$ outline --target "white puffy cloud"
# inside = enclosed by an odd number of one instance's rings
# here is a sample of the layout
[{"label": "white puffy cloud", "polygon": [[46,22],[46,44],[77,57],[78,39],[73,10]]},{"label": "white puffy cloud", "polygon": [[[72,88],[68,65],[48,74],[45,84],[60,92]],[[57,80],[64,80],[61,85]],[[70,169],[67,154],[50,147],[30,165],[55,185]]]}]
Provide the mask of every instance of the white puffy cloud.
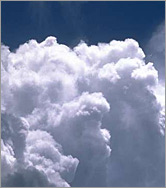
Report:
[{"label": "white puffy cloud", "polygon": [[67,187],[70,185],[66,182],[71,182],[73,178],[79,161],[71,156],[66,156],[62,155],[62,149],[60,145],[55,142],[55,141],[50,134],[44,131],[38,130],[34,131],[30,131],[27,137],[27,146],[25,154],[26,156],[26,161],[29,165],[30,166],[34,167],[38,170],[44,172],[48,180],[52,185],[57,186],[63,187]]},{"label": "white puffy cloud", "polygon": [[68,182],[72,181],[77,166],[79,161],[71,156],[66,156],[61,153],[62,149],[60,145],[56,143],[49,133],[40,130],[34,131],[28,130],[28,123],[23,119],[17,118],[11,115],[4,113],[2,115],[2,130],[1,153],[2,157],[1,161],[2,167],[2,185],[5,186],[51,186],[69,187]]},{"label": "white puffy cloud", "polygon": [[1,117],[2,126],[1,133],[2,133],[1,136],[3,140],[4,149],[7,151],[5,148],[7,147],[9,149],[11,146],[13,151],[12,153],[12,156],[14,151],[14,154],[14,155],[20,163],[21,162],[24,160],[24,153],[25,145],[26,145],[25,141],[27,134],[29,124],[28,123],[24,118],[17,118],[12,115],[2,112]]},{"label": "white puffy cloud", "polygon": [[3,140],[1,140],[1,163],[3,171],[2,171],[1,175],[2,179],[6,176],[13,171],[14,171],[14,165],[16,161],[16,157],[15,159],[14,154],[12,147],[10,145],[6,144],[5,146]]},{"label": "white puffy cloud", "polygon": [[[2,108],[5,114],[1,125],[5,127],[2,135],[3,153],[2,161],[5,169],[2,181],[4,185],[19,185],[18,178],[21,178],[20,185],[24,186],[138,186],[160,186],[164,185],[164,128],[165,114],[164,110],[165,106],[162,99],[164,86],[159,83],[158,76],[158,72],[152,63],[145,62],[145,54],[134,39],[127,39],[124,41],[112,41],[107,44],[101,44],[89,46],[86,43],[82,42],[73,49],[58,43],[56,37],[49,37],[44,41],[38,44],[34,39],[22,45],[14,52],[9,51],[8,47],[2,45],[2,67],[1,71],[2,75]],[[17,161],[21,161],[19,167]],[[12,127],[9,131],[7,127]]]},{"label": "white puffy cloud", "polygon": [[[31,115],[27,118],[30,123],[31,121],[31,129],[40,129],[45,130],[48,132],[61,144],[64,151],[67,155],[71,154],[79,159],[80,164],[83,168],[80,173],[82,173],[84,169],[89,169],[87,173],[93,173],[97,165],[102,162],[106,160],[110,155],[111,150],[109,146],[109,142],[110,136],[109,132],[105,129],[101,129],[101,123],[103,115],[109,111],[110,107],[109,105],[101,93],[94,93],[90,94],[86,92],[80,96],[69,102],[65,103],[61,106],[57,105],[53,105],[47,104],[47,107],[43,106],[43,108],[38,109]],[[88,176],[84,176],[86,178],[82,177],[82,181],[87,181]]]}]

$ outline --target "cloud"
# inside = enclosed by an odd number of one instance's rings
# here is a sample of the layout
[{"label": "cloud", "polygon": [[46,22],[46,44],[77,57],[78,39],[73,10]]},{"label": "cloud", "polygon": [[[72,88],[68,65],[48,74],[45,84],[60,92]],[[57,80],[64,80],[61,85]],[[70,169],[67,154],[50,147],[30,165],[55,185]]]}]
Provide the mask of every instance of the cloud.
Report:
[{"label": "cloud", "polygon": [[[2,137],[3,165],[5,169],[2,181],[3,185],[8,186],[117,186],[163,186],[165,181],[164,174],[165,155],[164,138],[165,105],[162,98],[164,87],[159,83],[158,72],[152,62],[145,63],[145,54],[139,46],[138,42],[132,39],[127,39],[123,41],[112,41],[108,44],[104,43],[100,43],[97,45],[88,46],[85,42],[82,42],[72,49],[62,44],[58,44],[56,37],[49,37],[39,44],[33,39],[22,45],[14,52],[10,52],[9,48],[3,45],[2,48],[2,67],[1,71],[2,75],[2,99],[1,105],[3,112],[3,116],[2,127],[4,127]],[[19,166],[17,161],[21,161]]]},{"label": "cloud", "polygon": [[67,25],[71,25],[74,29],[77,32],[82,35],[83,35],[84,22],[83,18],[82,9],[84,5],[86,2],[83,1],[79,2],[75,2],[71,1],[69,2],[61,1],[59,2],[60,6],[60,7],[63,13],[64,21],[65,21]]},{"label": "cloud", "polygon": [[162,79],[163,82],[165,82],[165,21],[161,23],[153,33],[150,40],[149,41],[145,49],[147,54],[147,58],[146,56],[147,61],[153,61],[157,70],[158,70],[159,74],[159,78]]},{"label": "cloud", "polygon": [[[74,176],[78,163],[78,159],[74,158],[70,155],[71,156],[65,156],[61,153],[62,151],[61,145],[55,142],[55,141],[50,134],[44,131],[37,130],[35,131],[30,131],[27,137],[27,141],[26,156],[26,162],[30,164],[29,165],[42,172],[44,172],[47,178],[52,185],[57,186],[64,187],[69,186],[68,182],[71,182]],[[38,137],[35,136],[38,135]]]},{"label": "cloud", "polygon": [[2,156],[1,162],[3,170],[2,173],[2,185],[5,186],[53,186],[68,187],[69,185],[65,180],[69,182],[72,181],[75,171],[79,161],[71,156],[65,156],[61,153],[62,149],[60,145],[56,143],[49,133],[40,130],[34,131],[30,131],[26,120],[21,119],[5,113],[2,116],[2,150],[1,148]]},{"label": "cloud", "polygon": [[[31,122],[32,129],[43,129],[52,134],[55,139],[61,144],[64,151],[67,155],[71,154],[73,156],[78,158],[81,166],[80,173],[83,173],[85,169],[89,173],[93,173],[99,164],[104,162],[110,155],[111,150],[109,146],[109,142],[110,136],[109,132],[105,129],[101,129],[101,123],[103,115],[109,111],[110,107],[109,105],[101,93],[94,93],[90,94],[86,92],[81,95],[81,96],[76,98],[72,101],[66,103],[61,106],[58,106],[58,112],[56,109],[58,105],[49,105],[46,107],[36,110],[33,114],[28,117],[28,121]],[[82,183],[88,181],[88,176],[82,177],[81,178]],[[43,124],[39,123],[41,122],[46,122]]]},{"label": "cloud", "polygon": [[49,8],[50,8],[48,4],[45,2],[41,2],[43,1],[33,3],[30,1],[27,6],[27,10],[29,14],[31,21],[34,22],[35,25],[37,25],[37,31],[42,30],[40,29],[44,30],[46,27],[48,23],[47,20],[50,19],[51,15],[50,14]]}]

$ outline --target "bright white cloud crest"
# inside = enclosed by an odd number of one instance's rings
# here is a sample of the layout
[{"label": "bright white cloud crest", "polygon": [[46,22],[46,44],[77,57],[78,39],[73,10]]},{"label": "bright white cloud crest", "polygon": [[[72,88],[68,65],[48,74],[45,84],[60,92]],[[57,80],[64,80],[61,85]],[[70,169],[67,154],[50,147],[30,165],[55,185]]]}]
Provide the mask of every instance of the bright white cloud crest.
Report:
[{"label": "bright white cloud crest", "polygon": [[[140,184],[136,181],[135,183],[140,186],[153,185],[158,185],[163,182],[164,142],[164,123],[165,117],[163,113],[164,104],[160,104],[164,100],[157,100],[157,96],[156,88],[160,87],[158,81],[158,73],[152,63],[145,63],[144,59],[145,55],[135,40],[127,39],[124,41],[112,41],[108,44],[101,44],[89,46],[86,43],[82,42],[73,49],[58,43],[55,37],[49,37],[41,43],[32,40],[22,45],[14,52],[9,51],[8,47],[2,46],[2,53],[1,70],[2,76],[1,91],[2,97],[1,101],[2,107],[2,168],[4,168],[2,175],[2,182],[3,186],[17,186],[20,181],[20,186],[58,186],[62,187],[75,186],[97,186],[99,181],[104,186],[120,185],[118,179],[120,177],[124,186],[128,186],[133,185],[129,177],[133,171],[145,171],[145,176],[138,175]],[[124,172],[125,164],[129,166]],[[157,175],[156,179],[151,177]],[[156,164],[152,163],[157,160]],[[18,176],[20,180],[18,183]]]}]

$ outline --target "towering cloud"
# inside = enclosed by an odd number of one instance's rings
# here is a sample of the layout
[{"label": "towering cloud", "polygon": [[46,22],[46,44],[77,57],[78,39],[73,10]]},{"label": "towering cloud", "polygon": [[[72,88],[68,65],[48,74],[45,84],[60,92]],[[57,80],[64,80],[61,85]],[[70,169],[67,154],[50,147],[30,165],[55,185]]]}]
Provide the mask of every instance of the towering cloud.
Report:
[{"label": "towering cloud", "polygon": [[145,62],[145,54],[135,40],[127,39],[124,41],[112,41],[108,44],[100,43],[96,46],[95,45],[89,46],[86,43],[82,42],[73,49],[58,43],[56,37],[49,37],[41,43],[32,40],[22,45],[14,52],[10,52],[9,48],[3,45],[2,50],[1,72],[2,76],[1,90],[2,98],[1,102],[2,114],[2,169],[3,167],[2,182],[3,186],[91,186],[164,186],[164,180],[165,154],[164,143],[165,122],[164,100],[161,100],[161,93],[157,89],[164,90],[163,86],[159,84],[158,73],[152,62]]}]

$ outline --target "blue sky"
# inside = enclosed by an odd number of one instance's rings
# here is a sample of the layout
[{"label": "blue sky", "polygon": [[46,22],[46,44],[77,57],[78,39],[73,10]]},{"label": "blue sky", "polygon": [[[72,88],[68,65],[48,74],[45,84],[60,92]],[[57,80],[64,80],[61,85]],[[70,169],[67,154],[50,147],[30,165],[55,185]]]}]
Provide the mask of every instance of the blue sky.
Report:
[{"label": "blue sky", "polygon": [[160,1],[152,2],[138,2],[132,1],[134,2],[2,2],[2,42],[7,45],[12,49],[16,48],[21,44],[31,39],[37,39],[39,42],[44,40],[48,36],[52,35],[57,37],[59,42],[73,47],[78,44],[80,40],[84,40],[89,44],[95,44],[99,42],[108,42],[113,39],[118,40],[123,40],[126,38],[133,38],[141,44],[142,48],[150,38],[154,30],[160,23],[164,21],[165,15],[164,11],[165,9],[165,3]]}]

